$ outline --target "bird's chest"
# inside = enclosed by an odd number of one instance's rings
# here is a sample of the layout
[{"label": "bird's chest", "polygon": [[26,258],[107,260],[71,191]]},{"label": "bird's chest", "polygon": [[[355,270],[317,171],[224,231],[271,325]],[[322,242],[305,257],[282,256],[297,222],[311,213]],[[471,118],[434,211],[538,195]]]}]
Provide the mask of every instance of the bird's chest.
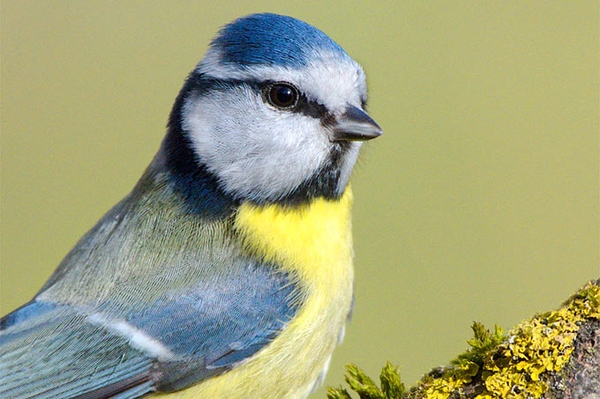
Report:
[{"label": "bird's chest", "polygon": [[296,315],[279,335],[265,350],[261,367],[269,368],[268,361],[276,365],[293,364],[293,372],[279,375],[278,387],[295,387],[296,391],[281,392],[284,397],[302,397],[306,395],[325,370],[332,352],[341,335],[351,307],[353,278],[351,221],[350,214],[352,196],[349,188],[342,198],[336,201],[318,200],[305,208],[289,209],[270,206],[261,208],[242,206],[237,214],[236,225],[244,237],[244,245],[251,251],[278,266],[293,277],[301,290],[299,299],[301,304]]}]

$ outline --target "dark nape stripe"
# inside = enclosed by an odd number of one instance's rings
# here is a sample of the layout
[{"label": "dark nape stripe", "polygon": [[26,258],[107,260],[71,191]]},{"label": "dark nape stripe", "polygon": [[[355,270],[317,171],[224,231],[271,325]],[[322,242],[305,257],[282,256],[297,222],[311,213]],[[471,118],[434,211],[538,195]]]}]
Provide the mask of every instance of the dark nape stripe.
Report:
[{"label": "dark nape stripe", "polygon": [[238,205],[238,201],[221,189],[218,180],[206,167],[198,157],[193,148],[191,140],[183,130],[182,121],[183,107],[187,98],[201,88],[202,78],[198,75],[192,72],[186,81],[175,102],[171,112],[167,128],[167,133],[163,143],[163,148],[165,152],[167,169],[172,175],[175,189],[181,196],[190,213],[201,214],[206,217],[226,217],[231,214]]}]

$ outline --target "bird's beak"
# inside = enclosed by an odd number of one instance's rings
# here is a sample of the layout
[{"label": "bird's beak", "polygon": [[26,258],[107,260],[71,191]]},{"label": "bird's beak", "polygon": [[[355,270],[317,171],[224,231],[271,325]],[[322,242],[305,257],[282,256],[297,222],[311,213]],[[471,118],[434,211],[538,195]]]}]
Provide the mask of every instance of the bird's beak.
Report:
[{"label": "bird's beak", "polygon": [[333,136],[332,141],[367,141],[378,137],[383,133],[382,130],[374,120],[365,112],[357,107],[350,105],[349,104],[346,110],[337,120],[333,128]]}]

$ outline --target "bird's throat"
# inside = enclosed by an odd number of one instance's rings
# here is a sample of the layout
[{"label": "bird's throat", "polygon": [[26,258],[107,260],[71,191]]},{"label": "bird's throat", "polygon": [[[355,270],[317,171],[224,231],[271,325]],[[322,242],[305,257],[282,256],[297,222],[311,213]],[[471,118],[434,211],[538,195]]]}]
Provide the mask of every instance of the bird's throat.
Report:
[{"label": "bird's throat", "polygon": [[255,255],[261,256],[264,260],[276,264],[285,271],[297,275],[300,281],[312,285],[326,284],[326,280],[348,273],[346,269],[351,268],[352,250],[351,219],[352,192],[349,185],[345,192],[339,199],[331,200],[320,198],[302,206],[294,207],[273,204],[260,206],[244,202],[238,209],[235,220],[235,226],[242,238],[244,247]]}]

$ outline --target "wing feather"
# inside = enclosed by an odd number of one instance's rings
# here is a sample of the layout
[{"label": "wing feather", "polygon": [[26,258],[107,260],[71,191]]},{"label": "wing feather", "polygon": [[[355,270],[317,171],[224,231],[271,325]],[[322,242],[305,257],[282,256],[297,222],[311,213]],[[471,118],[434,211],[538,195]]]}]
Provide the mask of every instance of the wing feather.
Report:
[{"label": "wing feather", "polygon": [[[143,353],[132,348],[127,341],[121,337],[109,334],[99,327],[87,322],[86,317],[70,307],[32,302],[0,320],[0,397],[39,398],[74,397],[88,394],[89,398],[98,398],[111,396],[117,393],[125,394],[129,390],[135,390],[137,396],[152,392],[153,388],[149,382],[154,360]],[[120,389],[114,390],[107,396],[103,396],[100,388],[120,385]],[[124,386],[121,381],[128,381]]]}]

